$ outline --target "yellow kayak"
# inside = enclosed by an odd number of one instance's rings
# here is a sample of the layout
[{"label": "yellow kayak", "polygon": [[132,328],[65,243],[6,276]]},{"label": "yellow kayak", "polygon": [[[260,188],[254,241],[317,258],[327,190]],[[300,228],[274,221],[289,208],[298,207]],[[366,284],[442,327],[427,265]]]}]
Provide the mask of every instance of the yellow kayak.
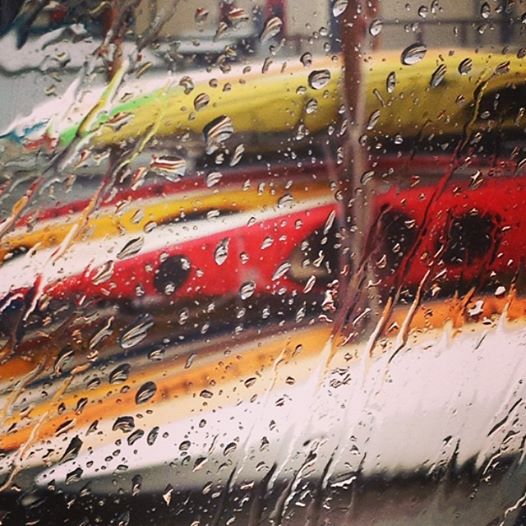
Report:
[{"label": "yellow kayak", "polygon": [[[223,119],[227,120],[230,131],[235,134],[275,134],[290,133],[302,125],[312,134],[338,122],[342,99],[341,57],[331,58],[316,58],[306,67],[300,61],[273,65],[263,74],[260,64],[252,64],[232,74],[217,78],[211,74],[194,83],[191,76],[185,78],[181,85],[173,83],[125,102],[118,102],[107,111],[92,119],[89,127],[81,128],[81,122],[60,132],[60,141],[67,145],[77,135],[90,135],[90,144],[97,148],[150,136],[159,138],[206,134],[207,127]],[[516,56],[459,49],[458,50],[429,50],[419,62],[408,65],[402,63],[399,52],[363,57],[363,72],[366,100],[367,131],[368,135],[411,137],[436,134],[461,135],[468,124],[480,131],[494,128],[510,130],[520,127],[523,117],[519,112],[521,93],[526,83],[526,60]]]}]

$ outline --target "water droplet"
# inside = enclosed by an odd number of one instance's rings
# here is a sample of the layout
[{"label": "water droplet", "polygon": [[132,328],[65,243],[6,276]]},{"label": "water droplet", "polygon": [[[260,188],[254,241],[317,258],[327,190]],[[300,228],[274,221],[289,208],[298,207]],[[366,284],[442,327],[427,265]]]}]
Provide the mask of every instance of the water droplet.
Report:
[{"label": "water droplet", "polygon": [[307,114],[311,114],[317,111],[318,107],[318,103],[316,99],[310,99],[307,103],[305,109],[305,110]]},{"label": "water droplet", "polygon": [[504,296],[506,292],[506,288],[500,284],[495,291],[495,296],[498,297],[502,297]]},{"label": "water droplet", "polygon": [[78,400],[78,401],[75,408],[75,412],[76,414],[80,414],[88,403],[88,399],[85,397],[83,397]]},{"label": "water droplet", "polygon": [[74,470],[68,473],[67,474],[65,480],[66,485],[67,485],[78,482],[81,478],[83,473],[83,470],[79,467]]},{"label": "water droplet", "polygon": [[472,63],[472,59],[468,58],[466,58],[461,61],[458,67],[458,70],[461,75],[466,75],[471,71],[473,62]]},{"label": "water droplet", "polygon": [[505,61],[499,64],[498,64],[496,68],[495,69],[495,73],[498,75],[509,73],[510,67],[510,63],[509,61]]},{"label": "water droplet", "polygon": [[194,85],[193,80],[188,75],[184,76],[180,79],[179,84],[184,90],[184,94],[188,94],[194,89]]},{"label": "water droplet", "polygon": [[142,477],[139,473],[132,478],[132,496],[135,496],[139,494],[141,490],[142,486]]},{"label": "water droplet", "polygon": [[130,517],[131,519],[130,512],[127,510],[120,514],[116,520],[116,526],[128,526],[130,522]]},{"label": "water droplet", "polygon": [[157,390],[157,387],[155,383],[150,381],[143,384],[138,390],[136,394],[135,400],[136,404],[141,404],[146,402],[152,398],[155,394]]},{"label": "water droplet", "polygon": [[231,24],[236,25],[250,20],[249,16],[244,9],[234,7],[228,12],[227,17]]},{"label": "water droplet", "polygon": [[205,8],[197,8],[194,15],[194,19],[196,23],[200,23],[204,22],[207,18],[209,14],[209,11]]},{"label": "water droplet", "polygon": [[159,431],[159,427],[157,426],[153,427],[147,436],[147,444],[151,446],[152,445],[154,444],[158,436]]},{"label": "water droplet", "polygon": [[264,42],[271,39],[277,35],[278,35],[282,28],[283,24],[282,20],[276,16],[269,19],[266,23],[262,32],[260,36],[260,41]]},{"label": "water droplet", "polygon": [[218,25],[218,27],[214,36],[214,40],[217,40],[223,35],[230,29],[230,26],[224,21],[220,21]]},{"label": "water droplet", "polygon": [[73,437],[64,454],[58,463],[64,463],[72,460],[76,458],[81,448],[83,443],[78,436]]},{"label": "water droplet", "polygon": [[197,112],[208,105],[210,101],[210,97],[205,93],[200,93],[195,97],[194,102],[194,107]]},{"label": "water droplet", "polygon": [[89,390],[97,388],[100,384],[101,383],[100,378],[96,377],[88,381],[87,386],[87,387]]},{"label": "water droplet", "polygon": [[174,490],[171,484],[168,484],[165,489],[162,495],[163,500],[164,500],[167,506],[169,506],[172,498],[173,490]]},{"label": "water droplet", "polygon": [[137,441],[144,436],[144,431],[140,429],[137,429],[134,431],[128,436],[127,441],[130,446],[131,446]]},{"label": "water droplet", "polygon": [[241,286],[239,291],[241,299],[244,300],[249,298],[253,295],[255,291],[256,285],[254,281],[250,281],[245,283]]},{"label": "water droplet", "polygon": [[189,450],[191,446],[191,442],[188,440],[184,440],[186,441],[181,442],[179,446],[179,450],[183,451],[187,451]]},{"label": "water droplet", "polygon": [[152,155],[152,159],[150,163],[150,169],[159,173],[168,179],[176,182],[180,180],[180,177],[184,176],[186,172],[187,166],[186,160],[175,157],[167,156],[159,157],[155,155]]},{"label": "water droplet", "polygon": [[489,18],[491,11],[491,9],[488,3],[486,2],[484,2],[481,7],[480,10],[480,14],[482,18],[487,19]]},{"label": "water droplet", "polygon": [[361,175],[360,179],[360,183],[363,185],[367,185],[372,179],[374,175],[374,170],[368,170]]},{"label": "water droplet", "polygon": [[215,250],[214,257],[216,264],[220,266],[225,262],[228,256],[229,248],[229,238],[224,238],[226,239],[221,240],[217,246]]},{"label": "water droplet", "polygon": [[111,335],[113,331],[112,326],[113,321],[113,317],[110,317],[107,321],[93,336],[90,340],[88,346],[91,351],[105,339]]},{"label": "water droplet", "polygon": [[164,358],[165,352],[165,348],[161,346],[152,349],[148,354],[148,358],[153,361],[160,361]]},{"label": "water droplet", "polygon": [[334,0],[333,4],[332,5],[332,10],[333,16],[338,17],[343,14],[346,9],[348,4],[348,0]]},{"label": "water droplet", "polygon": [[425,45],[417,43],[411,45],[404,49],[401,55],[401,60],[402,64],[407,65],[412,65],[416,64],[421,61],[424,57],[427,51],[427,49]]},{"label": "water droplet", "polygon": [[70,364],[74,355],[74,351],[70,348],[66,348],[59,353],[55,362],[54,369],[55,374],[60,375],[68,364]]},{"label": "water droplet", "polygon": [[369,117],[366,127],[368,131],[373,130],[380,118],[380,110],[374,110]]},{"label": "water droplet", "polygon": [[242,157],[244,153],[245,149],[243,144],[240,144],[236,146],[236,147],[229,164],[232,167],[238,164]]},{"label": "water droplet", "polygon": [[112,429],[115,431],[118,430],[122,431],[124,433],[128,433],[133,430],[135,426],[135,422],[133,416],[122,416],[117,418],[113,425]]},{"label": "water droplet", "polygon": [[484,312],[484,302],[483,300],[479,300],[470,305],[467,308],[467,312],[470,317],[476,317],[480,315]]},{"label": "water droplet", "polygon": [[447,69],[446,65],[444,64],[440,64],[433,73],[431,77],[430,82],[431,87],[436,87],[440,85],[444,79]]},{"label": "water droplet", "polygon": [[106,281],[110,279],[113,273],[114,265],[114,261],[108,261],[102,265],[96,272],[92,278],[92,283],[95,285],[99,285]]},{"label": "water droplet", "polygon": [[383,23],[381,20],[377,19],[372,21],[369,27],[369,32],[371,36],[375,37],[380,34],[383,28]]},{"label": "water droplet", "polygon": [[120,340],[120,344],[123,349],[127,349],[132,347],[136,345],[146,338],[148,330],[153,326],[153,321],[149,319],[144,320],[139,320],[136,324],[127,329],[122,336]]},{"label": "water droplet", "polygon": [[194,465],[193,472],[195,472],[201,469],[206,464],[208,460],[207,457],[198,457],[195,461]]},{"label": "water droplet", "polygon": [[268,248],[273,245],[274,241],[273,237],[269,236],[267,236],[263,241],[261,245],[261,249],[264,250]]},{"label": "water droplet", "polygon": [[316,278],[313,274],[312,276],[310,276],[304,288],[303,292],[306,293],[310,292],[314,286],[316,282]]},{"label": "water droplet", "polygon": [[109,382],[112,384],[125,382],[128,378],[131,367],[129,363],[125,363],[118,366],[110,372],[109,377]]},{"label": "water droplet", "polygon": [[200,396],[203,398],[209,399],[213,397],[213,393],[210,391],[206,389],[205,389],[200,392]]},{"label": "water droplet", "polygon": [[206,183],[208,188],[210,188],[218,184],[222,177],[222,173],[220,172],[211,172],[207,177]]},{"label": "water droplet", "polygon": [[418,15],[422,18],[426,18],[429,13],[429,11],[428,7],[423,5],[424,6],[420,6],[418,10]]},{"label": "water droplet", "polygon": [[291,264],[288,262],[283,262],[277,269],[274,273],[272,277],[272,281],[275,281],[279,279],[284,276],[291,267]]},{"label": "water droplet", "polygon": [[334,221],[336,217],[336,213],[333,209],[333,211],[331,211],[327,218],[324,228],[323,233],[324,236],[328,234],[334,223]]},{"label": "water droplet", "polygon": [[308,78],[308,82],[311,88],[318,90],[323,88],[329,83],[331,76],[329,70],[325,69],[323,70],[316,70],[310,73]]},{"label": "water droplet", "polygon": [[255,378],[257,377],[248,377],[244,382],[245,387],[249,388],[253,385],[254,385],[257,379]]},{"label": "water droplet", "polygon": [[377,266],[382,269],[386,267],[387,263],[387,257],[385,253],[377,262]]},{"label": "water droplet", "polygon": [[234,132],[234,129],[230,118],[226,116],[221,116],[208,123],[203,130],[203,132],[207,145],[207,153],[210,154],[218,150],[226,140],[230,138]]},{"label": "water droplet", "polygon": [[300,58],[301,63],[306,67],[308,67],[312,65],[312,53],[308,52],[306,52],[302,54]]},{"label": "water droplet", "polygon": [[97,431],[99,422],[99,420],[94,420],[90,425],[86,433],[87,434],[93,433],[93,432]]},{"label": "water droplet", "polygon": [[234,442],[230,442],[230,443],[226,445],[223,451],[223,453],[225,456],[231,453],[236,450],[237,446],[238,445]]},{"label": "water droplet", "polygon": [[393,93],[395,89],[396,85],[396,76],[395,72],[390,72],[387,77],[386,82],[386,89],[388,93]]},{"label": "water droplet", "polygon": [[128,258],[134,256],[140,252],[142,247],[144,244],[144,236],[139,236],[129,240],[124,246],[117,255],[117,259],[123,259]]},{"label": "water droplet", "polygon": [[294,198],[291,194],[287,193],[288,194],[285,194],[279,198],[277,204],[278,208],[280,208],[291,207],[294,203],[295,202]]}]

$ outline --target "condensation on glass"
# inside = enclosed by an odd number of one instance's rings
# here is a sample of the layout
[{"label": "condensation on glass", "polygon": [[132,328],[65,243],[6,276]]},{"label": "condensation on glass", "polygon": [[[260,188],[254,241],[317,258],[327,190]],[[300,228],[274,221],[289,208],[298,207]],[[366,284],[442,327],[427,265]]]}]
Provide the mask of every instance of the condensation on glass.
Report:
[{"label": "condensation on glass", "polygon": [[311,0],[0,0],[0,523],[7,525],[166,525],[175,526],[526,525],[526,325],[526,113],[526,4],[520,0]]}]

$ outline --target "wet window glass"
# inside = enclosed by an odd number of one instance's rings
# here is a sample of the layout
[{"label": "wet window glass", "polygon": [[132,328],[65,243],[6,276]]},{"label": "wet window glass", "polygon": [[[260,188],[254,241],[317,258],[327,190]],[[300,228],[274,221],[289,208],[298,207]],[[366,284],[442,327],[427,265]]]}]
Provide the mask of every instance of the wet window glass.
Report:
[{"label": "wet window glass", "polygon": [[521,0],[214,0],[0,0],[0,524],[9,525],[228,526],[445,525],[526,526],[526,272],[526,3]]}]

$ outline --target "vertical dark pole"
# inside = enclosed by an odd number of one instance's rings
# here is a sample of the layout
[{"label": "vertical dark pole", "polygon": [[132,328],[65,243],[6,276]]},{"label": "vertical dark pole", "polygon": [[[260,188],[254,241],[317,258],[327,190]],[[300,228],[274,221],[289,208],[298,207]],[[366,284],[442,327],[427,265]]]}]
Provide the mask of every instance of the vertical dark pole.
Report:
[{"label": "vertical dark pole", "polygon": [[[364,109],[361,56],[365,39],[365,24],[362,0],[349,0],[347,7],[341,18],[341,30],[343,61],[344,72],[343,77],[344,100],[348,122],[348,135],[344,145],[344,159],[343,184],[345,196],[345,204],[348,216],[347,223],[358,228],[354,234],[348,236],[349,250],[352,255],[351,268],[355,271],[358,267],[363,251],[365,220],[363,199],[357,199],[360,188],[360,179],[365,167],[365,153],[360,143],[360,137],[363,127],[364,115]],[[347,294],[354,294],[355,291],[347,290]]]},{"label": "vertical dark pole", "polygon": [[369,301],[367,297],[363,298],[361,283],[364,281],[359,275],[364,258],[366,238],[370,227],[370,199],[361,183],[361,179],[367,168],[367,156],[366,147],[360,139],[365,129],[366,116],[365,99],[366,88],[362,70],[362,58],[367,51],[367,27],[377,11],[377,1],[357,0],[349,0],[346,8],[340,19],[340,31],[342,43],[343,65],[343,86],[346,115],[348,122],[348,132],[344,147],[344,166],[341,183],[344,194],[344,207],[345,221],[347,225],[344,245],[340,262],[340,268],[350,268],[349,276],[343,275],[340,283],[341,293],[341,310],[335,329],[338,333],[345,332],[345,324],[352,310],[360,309]]}]

